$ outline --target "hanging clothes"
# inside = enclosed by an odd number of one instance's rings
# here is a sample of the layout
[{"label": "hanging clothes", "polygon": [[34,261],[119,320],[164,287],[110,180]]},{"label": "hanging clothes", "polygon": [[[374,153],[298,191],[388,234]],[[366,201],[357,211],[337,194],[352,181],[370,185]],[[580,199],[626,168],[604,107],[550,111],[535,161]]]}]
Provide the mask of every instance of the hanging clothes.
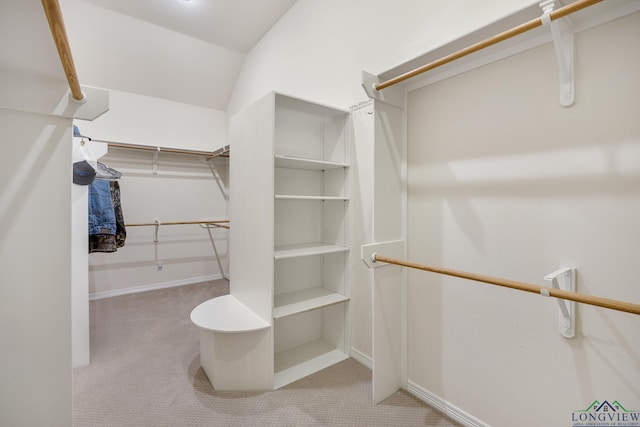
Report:
[{"label": "hanging clothes", "polygon": [[117,249],[124,246],[126,238],[126,232],[125,225],[121,203],[119,182],[115,181],[109,181],[110,187],[111,198],[114,210],[115,219],[116,223],[116,232],[115,237]]},{"label": "hanging clothes", "polygon": [[119,248],[124,246],[126,238],[126,232],[124,219],[121,202],[119,182],[97,179],[89,185],[89,207],[88,211],[89,253],[98,252],[115,252]]},{"label": "hanging clothes", "polygon": [[89,185],[89,207],[88,211],[89,253],[98,252],[114,252],[125,245],[126,235],[125,225],[121,202],[119,182],[97,179]]},{"label": "hanging clothes", "polygon": [[110,182],[103,180],[94,180],[89,186],[89,206],[88,213],[89,253],[96,252],[114,252],[117,250],[116,239],[116,222],[115,213],[111,196]]}]

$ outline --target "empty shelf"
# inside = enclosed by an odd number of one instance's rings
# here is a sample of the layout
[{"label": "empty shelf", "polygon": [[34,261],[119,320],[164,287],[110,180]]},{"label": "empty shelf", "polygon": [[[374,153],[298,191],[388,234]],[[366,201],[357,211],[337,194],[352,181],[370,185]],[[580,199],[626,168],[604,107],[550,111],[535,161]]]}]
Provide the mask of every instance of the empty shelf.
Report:
[{"label": "empty shelf", "polygon": [[315,287],[313,288],[305,289],[274,296],[274,309],[273,314],[274,318],[279,318],[343,302],[350,299],[343,295],[322,287]]},{"label": "empty shelf", "polygon": [[347,359],[349,356],[334,346],[322,340],[316,340],[300,346],[275,354],[275,364],[274,389],[277,389],[320,370]]},{"label": "empty shelf", "polygon": [[331,201],[335,200],[336,201],[346,201],[350,199],[348,197],[340,196],[318,196],[296,195],[275,195],[275,199],[284,200],[314,200]]},{"label": "empty shelf", "polygon": [[312,243],[310,244],[286,245],[276,247],[274,253],[274,259],[278,260],[279,259],[308,256],[315,255],[319,255],[332,253],[349,251],[349,248],[344,246],[321,243]]},{"label": "empty shelf", "polygon": [[345,163],[336,162],[301,158],[283,155],[275,155],[275,167],[289,168],[294,169],[317,170],[324,170],[348,167],[349,165]]}]

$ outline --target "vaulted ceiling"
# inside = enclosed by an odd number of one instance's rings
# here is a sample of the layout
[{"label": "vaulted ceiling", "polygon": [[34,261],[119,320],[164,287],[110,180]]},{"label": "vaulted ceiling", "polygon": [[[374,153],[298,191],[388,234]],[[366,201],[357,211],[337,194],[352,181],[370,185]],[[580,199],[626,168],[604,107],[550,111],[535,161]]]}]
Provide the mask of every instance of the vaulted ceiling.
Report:
[{"label": "vaulted ceiling", "polygon": [[112,11],[167,28],[219,46],[245,53],[249,51],[255,44],[293,4],[296,0],[137,0],[85,0],[86,2]]},{"label": "vaulted ceiling", "polygon": [[[61,6],[81,84],[136,93],[225,111],[243,61],[246,54],[296,1],[289,0],[60,0]],[[65,78],[39,1],[0,1],[0,68],[61,80]]]}]

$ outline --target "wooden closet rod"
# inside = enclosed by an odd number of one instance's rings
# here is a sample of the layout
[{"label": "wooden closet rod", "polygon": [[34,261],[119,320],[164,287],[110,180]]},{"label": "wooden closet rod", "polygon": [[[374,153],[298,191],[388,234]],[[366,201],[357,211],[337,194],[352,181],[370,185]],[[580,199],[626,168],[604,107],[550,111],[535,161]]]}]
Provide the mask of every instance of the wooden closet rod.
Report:
[{"label": "wooden closet rod", "polygon": [[510,288],[568,300],[601,307],[636,314],[640,314],[640,305],[628,302],[619,301],[595,296],[582,294],[574,292],[504,279],[472,273],[428,266],[420,264],[408,262],[386,257],[375,254],[373,258],[376,261],[442,274]]},{"label": "wooden closet rod", "polygon": [[65,26],[60,6],[57,0],[41,0],[49,25],[62,65],[68,82],[73,99],[79,101],[84,99],[84,95],[81,89],[78,77],[69,44]]},{"label": "wooden closet rod", "polygon": [[229,220],[220,220],[210,221],[189,221],[169,222],[147,223],[143,223],[125,224],[125,227],[150,226],[155,226],[174,225],[197,224],[208,224],[215,225],[221,227],[228,228],[228,226],[220,225],[231,221]]},{"label": "wooden closet rod", "polygon": [[229,149],[229,145],[218,150],[211,152],[195,150],[178,149],[174,148],[151,146],[128,143],[121,143],[110,141],[90,138],[91,141],[105,143],[112,147],[148,151],[166,152],[170,153],[203,156],[213,158],[221,156],[228,157]]},{"label": "wooden closet rod", "polygon": [[[532,20],[474,44],[422,66],[381,83],[374,85],[375,89],[379,91],[413,77],[483,49],[543,25],[541,17]],[[603,0],[578,0],[575,2],[550,12],[549,16],[552,21],[563,17],[593,5]]]}]

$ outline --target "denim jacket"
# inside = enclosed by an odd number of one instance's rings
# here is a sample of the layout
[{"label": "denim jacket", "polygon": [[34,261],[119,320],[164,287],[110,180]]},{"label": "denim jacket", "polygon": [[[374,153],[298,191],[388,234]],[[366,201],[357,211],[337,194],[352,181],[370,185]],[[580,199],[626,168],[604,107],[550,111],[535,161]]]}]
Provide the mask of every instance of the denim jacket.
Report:
[{"label": "denim jacket", "polygon": [[89,213],[88,218],[89,248],[89,252],[115,252],[117,249],[115,238],[116,232],[116,220],[111,195],[110,182],[105,180],[94,180],[89,187]]}]

